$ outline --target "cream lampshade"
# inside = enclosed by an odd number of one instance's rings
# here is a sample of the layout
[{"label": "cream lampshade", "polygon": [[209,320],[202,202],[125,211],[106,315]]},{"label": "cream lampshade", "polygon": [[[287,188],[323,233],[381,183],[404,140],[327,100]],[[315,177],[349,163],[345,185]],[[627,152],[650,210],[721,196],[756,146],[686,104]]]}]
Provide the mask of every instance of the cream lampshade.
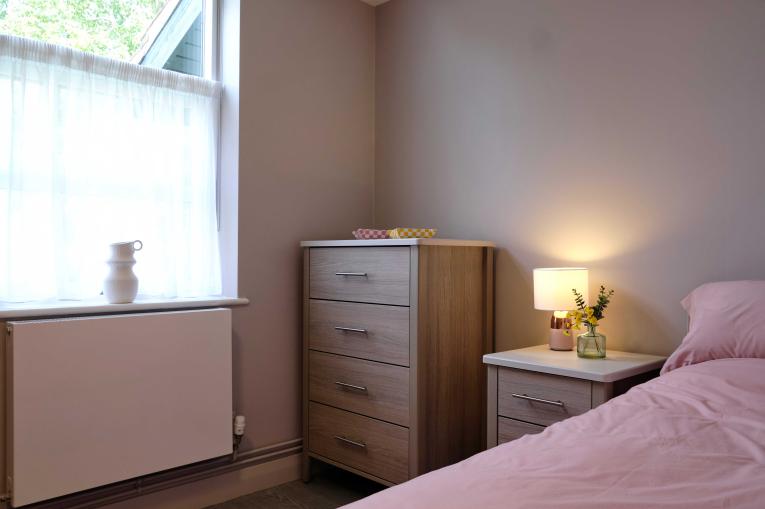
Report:
[{"label": "cream lampshade", "polygon": [[587,268],[569,267],[562,268],[539,268],[533,270],[534,292],[534,309],[552,311],[550,337],[550,348],[554,350],[573,350],[573,339],[571,335],[565,335],[564,331],[568,324],[566,317],[567,311],[575,308],[573,288],[582,294],[586,302],[589,302],[588,287],[588,272]]}]

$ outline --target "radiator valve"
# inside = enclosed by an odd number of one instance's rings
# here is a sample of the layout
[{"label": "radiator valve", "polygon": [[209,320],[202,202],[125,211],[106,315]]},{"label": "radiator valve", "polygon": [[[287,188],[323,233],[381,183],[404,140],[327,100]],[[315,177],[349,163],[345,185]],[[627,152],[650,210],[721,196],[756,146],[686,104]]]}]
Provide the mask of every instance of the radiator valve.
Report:
[{"label": "radiator valve", "polygon": [[237,415],[234,420],[234,436],[240,436],[244,435],[245,425],[245,417],[242,415]]},{"label": "radiator valve", "polygon": [[244,435],[245,427],[245,417],[242,415],[238,415],[234,417],[233,434],[233,448],[232,461],[237,461],[238,452],[240,445]]}]

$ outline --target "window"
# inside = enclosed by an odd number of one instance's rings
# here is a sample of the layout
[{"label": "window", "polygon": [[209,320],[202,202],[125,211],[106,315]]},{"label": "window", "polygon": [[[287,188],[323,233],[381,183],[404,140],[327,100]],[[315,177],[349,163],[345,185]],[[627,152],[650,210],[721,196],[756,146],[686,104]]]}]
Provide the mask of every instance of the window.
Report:
[{"label": "window", "polygon": [[[41,26],[53,41],[109,54],[109,58],[43,42],[0,33],[0,302],[97,298],[101,289],[109,243],[140,238],[144,245],[134,269],[140,281],[139,295],[157,297],[187,297],[221,295],[221,270],[217,222],[216,170],[221,85],[207,79],[150,67],[160,67],[192,74],[211,74],[212,63],[204,25],[209,13],[202,1],[106,0],[55,2],[44,0],[0,0],[0,32],[28,9],[67,9],[48,13],[46,18],[62,15],[66,26],[55,30]],[[110,26],[104,19],[112,19],[114,35],[92,38],[70,19],[77,16],[101,26]],[[155,26],[165,13],[165,24]],[[190,57],[198,48],[198,61]]]},{"label": "window", "polygon": [[147,30],[142,41],[142,45],[132,57],[132,61],[139,64],[171,70],[182,73],[208,77],[212,76],[211,46],[215,35],[214,7],[212,0],[205,2],[201,0],[175,0],[167,4]]},{"label": "window", "polygon": [[211,47],[215,35],[214,0],[84,0],[62,1],[40,0],[0,0],[0,32],[68,47],[106,57],[198,76],[212,77]]}]

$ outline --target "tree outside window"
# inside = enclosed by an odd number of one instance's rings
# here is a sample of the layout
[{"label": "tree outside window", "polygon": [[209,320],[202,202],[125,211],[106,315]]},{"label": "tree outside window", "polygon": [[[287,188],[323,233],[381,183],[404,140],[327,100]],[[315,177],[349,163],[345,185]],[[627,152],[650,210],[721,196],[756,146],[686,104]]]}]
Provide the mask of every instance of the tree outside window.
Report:
[{"label": "tree outside window", "polygon": [[202,76],[202,0],[0,0],[0,33],[44,41],[115,59]]}]

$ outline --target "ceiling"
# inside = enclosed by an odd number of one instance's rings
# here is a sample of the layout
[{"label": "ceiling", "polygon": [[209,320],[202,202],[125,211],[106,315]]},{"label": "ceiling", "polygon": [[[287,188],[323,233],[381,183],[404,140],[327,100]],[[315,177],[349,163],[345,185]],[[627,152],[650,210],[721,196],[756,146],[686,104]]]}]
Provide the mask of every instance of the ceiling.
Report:
[{"label": "ceiling", "polygon": [[363,2],[373,6],[375,6],[379,5],[388,1],[389,0],[362,0]]}]

